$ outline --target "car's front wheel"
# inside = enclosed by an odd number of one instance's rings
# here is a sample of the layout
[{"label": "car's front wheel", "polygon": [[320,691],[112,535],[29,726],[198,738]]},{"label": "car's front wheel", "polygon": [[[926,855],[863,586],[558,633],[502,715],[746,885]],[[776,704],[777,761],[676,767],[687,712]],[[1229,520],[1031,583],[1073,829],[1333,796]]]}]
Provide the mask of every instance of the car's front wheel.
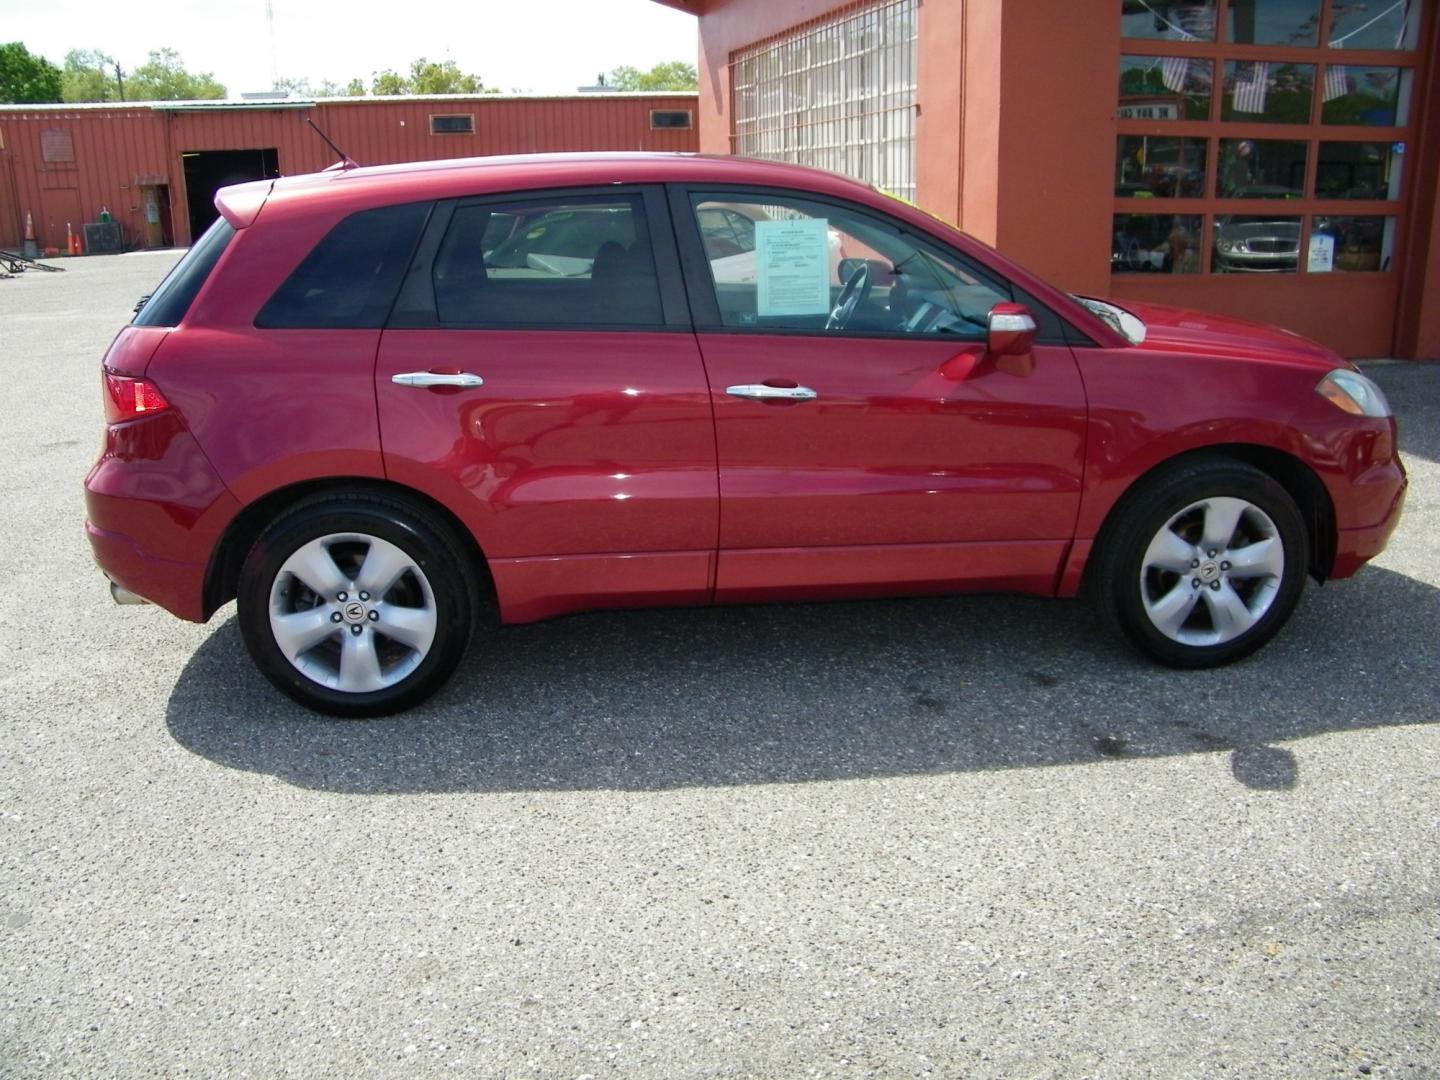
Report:
[{"label": "car's front wheel", "polygon": [[1098,609],[1110,625],[1147,655],[1171,667],[1200,668],[1225,664],[1252,653],[1273,637],[1291,614],[1302,592],[1308,559],[1307,535],[1302,515],[1292,496],[1270,476],[1244,463],[1217,458],[1193,460],[1156,476],[1126,499],[1100,537],[1089,584]]},{"label": "car's front wheel", "polygon": [[310,500],[280,517],[257,539],[242,568],[237,597],[241,631],[256,665],[281,691],[314,710],[350,717],[376,716],[409,708],[432,694],[451,674],[468,645],[475,607],[475,574],[444,524],[414,505],[369,493]]}]

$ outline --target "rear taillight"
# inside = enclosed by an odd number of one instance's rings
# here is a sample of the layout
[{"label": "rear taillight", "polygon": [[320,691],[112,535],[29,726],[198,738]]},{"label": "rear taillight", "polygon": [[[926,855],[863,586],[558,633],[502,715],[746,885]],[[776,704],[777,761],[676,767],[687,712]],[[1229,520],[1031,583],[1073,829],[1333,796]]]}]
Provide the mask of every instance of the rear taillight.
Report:
[{"label": "rear taillight", "polygon": [[169,403],[155,384],[144,379],[123,376],[104,371],[103,376],[105,388],[105,415],[107,423],[116,423],[151,415],[169,409]]}]

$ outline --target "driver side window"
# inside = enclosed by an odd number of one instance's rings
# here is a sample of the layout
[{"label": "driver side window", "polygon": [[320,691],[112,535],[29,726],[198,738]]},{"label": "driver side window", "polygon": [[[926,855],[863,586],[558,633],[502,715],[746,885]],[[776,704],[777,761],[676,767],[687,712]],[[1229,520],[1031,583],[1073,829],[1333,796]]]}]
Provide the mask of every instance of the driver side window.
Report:
[{"label": "driver side window", "polygon": [[870,212],[782,194],[691,193],[691,204],[708,265],[721,322],[726,327],[759,331],[871,334],[901,333],[984,339],[990,308],[1012,298],[1008,285],[973,271],[954,257],[918,243],[893,222]]}]

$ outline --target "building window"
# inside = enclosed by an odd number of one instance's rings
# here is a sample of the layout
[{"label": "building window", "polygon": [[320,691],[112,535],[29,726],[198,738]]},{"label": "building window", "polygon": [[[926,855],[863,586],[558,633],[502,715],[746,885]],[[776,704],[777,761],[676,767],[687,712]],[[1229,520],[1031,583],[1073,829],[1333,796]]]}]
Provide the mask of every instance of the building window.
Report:
[{"label": "building window", "polygon": [[473,114],[444,114],[430,116],[430,126],[431,134],[473,134],[475,129]]},{"label": "building window", "polygon": [[870,0],[733,53],[730,62],[733,119],[732,150],[736,154],[808,165],[846,174],[912,201],[915,196],[916,59],[919,0]]},{"label": "building window", "polygon": [[690,110],[650,110],[650,127],[654,130],[668,129],[681,130],[688,130],[692,128],[692,114]]},{"label": "building window", "polygon": [[42,159],[46,164],[63,164],[74,163],[75,159],[72,135],[68,129],[59,129],[51,128],[40,131]]},{"label": "building window", "polygon": [[1348,0],[1120,0],[1121,55],[1118,86],[1111,263],[1113,273],[1322,273],[1390,270],[1406,222],[1402,170],[1406,147],[1415,141],[1410,98],[1422,63],[1416,46],[1423,6],[1418,0],[1355,3]]}]

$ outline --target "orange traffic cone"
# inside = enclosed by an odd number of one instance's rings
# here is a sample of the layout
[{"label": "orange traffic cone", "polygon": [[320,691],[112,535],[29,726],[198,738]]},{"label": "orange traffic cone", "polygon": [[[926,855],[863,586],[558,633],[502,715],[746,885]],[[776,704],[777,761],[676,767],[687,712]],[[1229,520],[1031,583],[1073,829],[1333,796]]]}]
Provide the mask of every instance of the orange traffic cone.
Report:
[{"label": "orange traffic cone", "polygon": [[33,216],[27,211],[24,240],[24,253],[26,258],[34,259],[39,257],[39,250],[34,231]]}]

